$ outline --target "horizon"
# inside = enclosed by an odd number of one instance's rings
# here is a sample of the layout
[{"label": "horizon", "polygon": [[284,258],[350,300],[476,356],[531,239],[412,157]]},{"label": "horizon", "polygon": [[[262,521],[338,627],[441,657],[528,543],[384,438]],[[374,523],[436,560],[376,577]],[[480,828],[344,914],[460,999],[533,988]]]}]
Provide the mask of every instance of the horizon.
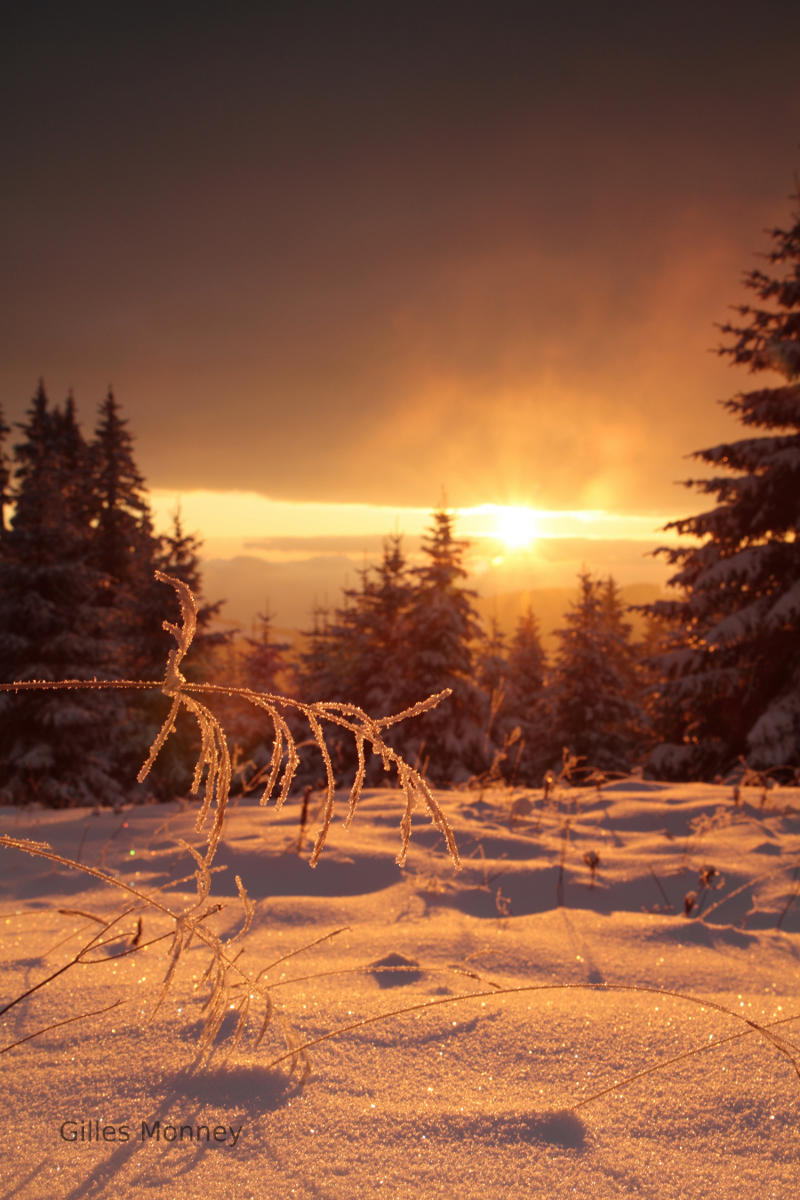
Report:
[{"label": "horizon", "polygon": [[[179,507],[184,531],[199,537],[204,598],[225,601],[218,621],[245,634],[252,630],[257,612],[266,610],[277,627],[298,632],[311,626],[315,609],[334,609],[341,604],[343,590],[357,586],[362,571],[379,565],[386,538],[400,534],[404,556],[412,567],[422,561],[421,545],[435,509],[361,505],[288,504],[246,494],[199,491],[179,497],[160,491],[150,496],[156,528],[166,529]],[[672,568],[652,553],[657,545],[675,544],[675,535],[662,531],[667,518],[625,516],[600,512],[550,512],[486,505],[452,509],[455,539],[466,543],[463,560],[467,575],[466,585],[477,592],[476,603],[484,622],[494,617],[508,634],[527,605],[536,602],[544,641],[548,642],[577,585],[578,573],[587,569],[596,579],[611,576],[623,591],[647,591],[648,600],[665,589]],[[242,529],[238,536],[229,533],[235,527]]]}]

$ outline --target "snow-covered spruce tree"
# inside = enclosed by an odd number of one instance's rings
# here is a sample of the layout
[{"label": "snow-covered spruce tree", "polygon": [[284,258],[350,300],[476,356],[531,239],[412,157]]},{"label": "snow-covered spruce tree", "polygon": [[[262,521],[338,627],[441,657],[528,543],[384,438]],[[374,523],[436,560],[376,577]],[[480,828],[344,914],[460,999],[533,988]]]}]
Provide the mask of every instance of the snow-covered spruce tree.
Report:
[{"label": "snow-covered spruce tree", "polygon": [[155,583],[153,573],[157,565],[158,542],[155,536],[145,482],[135,462],[132,437],[113,392],[109,390],[100,407],[91,452],[94,510],[92,516],[92,563],[103,575],[106,581],[104,598],[114,630],[122,676],[130,678],[155,678],[162,671],[170,639],[161,629],[164,589]]},{"label": "snow-covered spruce tree", "polygon": [[[234,674],[240,685],[254,691],[286,695],[289,690],[286,685],[292,669],[287,654],[291,649],[290,642],[275,640],[272,617],[266,608],[257,615],[252,634],[244,639],[242,646],[234,651]],[[270,760],[273,742],[263,721],[263,711],[249,704],[242,706],[238,705],[226,715],[225,724],[243,759],[259,770]]]},{"label": "snow-covered spruce tree", "polygon": [[[135,679],[159,679],[173,642],[162,626],[165,619],[175,622],[181,618],[177,602],[153,576],[157,569],[185,582],[197,596],[201,591],[198,541],[184,532],[177,513],[170,533],[160,537],[155,535],[145,481],[135,461],[134,441],[111,388],[99,407],[98,419],[90,451],[91,475],[91,562],[102,578],[101,601],[106,607],[108,627],[112,636],[115,670],[120,677]],[[191,720],[181,713],[177,734],[168,742],[150,781],[157,793],[168,796],[189,787],[194,759],[194,732]],[[155,735],[161,722],[160,699],[149,692],[132,692],[126,699],[130,719],[119,746],[128,777],[136,772],[142,749]],[[184,668],[187,678],[195,680],[211,674],[211,656],[226,635],[207,630],[220,605],[202,605],[198,614],[199,631]]]},{"label": "snow-covered spruce tree", "polygon": [[[664,770],[657,765],[657,761],[667,747],[672,747],[668,754],[672,754],[676,746],[679,757],[683,757],[685,753],[680,744],[685,731],[685,717],[679,698],[665,688],[665,663],[675,650],[686,648],[687,636],[681,623],[674,619],[668,620],[665,615],[653,613],[652,606],[643,606],[637,610],[642,612],[645,619],[641,639],[637,647],[641,669],[643,705],[647,716],[648,742],[651,749],[647,759],[648,770],[656,774],[675,774],[674,770]],[[698,762],[687,774],[678,770],[677,774],[696,778],[703,773]]]},{"label": "snow-covered spruce tree", "polygon": [[[362,699],[357,703],[375,716],[384,716],[412,705],[419,697],[412,694],[407,673],[408,641],[408,614],[414,591],[414,582],[403,550],[401,534],[394,534],[385,539],[381,562],[365,574],[359,604],[362,617],[361,627],[365,635],[364,656],[361,665],[363,676]],[[391,734],[386,738],[391,744]]]},{"label": "snow-covered spruce tree", "polygon": [[[179,621],[180,611],[175,599],[165,613],[164,587],[153,580],[156,568],[186,583],[197,597],[203,592],[199,561],[200,541],[184,531],[179,510],[175,513],[169,534],[155,535],[145,481],[135,461],[133,439],[113,392],[109,390],[101,405],[91,450],[92,522],[92,562],[107,580],[105,602],[113,612],[124,676],[131,678],[155,678],[162,672],[172,637],[162,629],[163,620]],[[198,630],[186,668],[188,678],[199,678],[207,667],[214,648],[227,642],[227,635],[208,631],[221,606],[221,602],[200,605],[197,618]]]},{"label": "snow-covered spruce tree", "polygon": [[488,756],[494,753],[494,762],[489,762],[490,779],[519,778],[518,763],[522,748],[520,723],[514,720],[508,709],[508,654],[505,635],[500,627],[497,617],[490,617],[488,629],[483,630],[474,652],[476,682],[488,701],[488,713],[485,731],[485,751]]},{"label": "snow-covered spruce tree", "polygon": [[564,627],[555,632],[559,642],[547,690],[547,701],[550,717],[549,739],[553,763],[558,762],[563,748],[584,759],[586,767],[618,771],[629,767],[640,745],[644,721],[635,666],[635,654],[616,585],[611,578],[604,583],[585,571],[579,574],[579,598],[564,617]]},{"label": "snow-covered spruce tree", "polygon": [[782,382],[736,395],[723,405],[747,427],[763,433],[695,452],[693,457],[721,473],[685,484],[715,498],[715,506],[699,515],[671,522],[667,527],[694,540],[687,546],[661,548],[659,552],[678,568],[669,582],[681,595],[654,604],[651,610],[683,634],[661,661],[665,679],[658,702],[682,730],[680,741],[658,747],[651,760],[654,770],[680,777],[726,769],[742,754],[755,767],[800,766],[800,193],[790,229],[774,229],[766,269],[747,272],[744,283],[758,299],[735,309],[737,317],[720,328],[734,340],[718,352],[755,373],[782,377]]},{"label": "snow-covered spruce tree", "polygon": [[547,716],[545,700],[546,657],[542,646],[537,618],[530,607],[520,616],[509,646],[503,710],[507,721],[514,727],[520,727],[520,743],[518,753],[511,756],[516,766],[514,777],[517,782],[538,786],[546,769],[550,764],[547,740]]},{"label": "snow-covered spruce tree", "polygon": [[[16,473],[11,491],[15,511],[0,554],[0,677],[3,681],[107,678],[114,655],[104,608],[99,602],[104,577],[90,562],[91,531],[87,503],[87,450],[75,418],[74,404],[51,410],[41,382],[21,430],[25,437],[15,448]],[[114,693],[42,691],[0,695],[0,793],[7,802],[25,804],[37,801],[53,806],[116,802],[120,797],[117,750],[124,723],[124,706]]]},{"label": "snow-covered spruce tree", "polygon": [[[161,626],[165,616],[176,619],[177,611],[165,612],[165,588],[154,580],[154,571],[159,565],[159,541],[155,535],[145,480],[135,460],[134,441],[113,391],[109,389],[100,405],[90,452],[92,493],[90,562],[102,579],[100,601],[105,607],[107,625],[113,640],[114,672],[123,679],[153,679],[161,677],[172,640]],[[123,697],[129,718],[117,745],[124,778],[134,778],[141,761],[142,748],[156,735],[162,719],[160,699],[153,693],[138,690]],[[186,789],[190,785],[192,760],[191,725],[183,714],[178,732],[169,742],[150,781],[151,788],[166,797]]]},{"label": "snow-covered spruce tree", "polygon": [[404,754],[417,753],[429,760],[436,782],[456,782],[482,772],[493,762],[496,746],[488,745],[489,697],[475,680],[474,648],[482,633],[473,602],[474,593],[462,585],[467,573],[462,562],[467,543],[453,536],[453,515],[444,509],[433,512],[433,523],[422,544],[425,561],[413,570],[414,586],[407,617],[407,657],[406,674],[411,696],[424,696],[450,688],[454,694],[436,709],[402,728]]},{"label": "snow-covered spruce tree", "polygon": [[628,617],[629,608],[623,599],[619,587],[612,576],[608,576],[600,585],[603,618],[608,645],[608,655],[616,670],[626,693],[631,698],[633,719],[636,729],[642,734],[645,724],[642,705],[644,680],[642,666],[642,647],[633,641],[633,627]]},{"label": "snow-covered spruce tree", "polygon": [[[366,637],[356,591],[345,588],[342,603],[332,611],[321,608],[315,609],[313,630],[304,633],[308,643],[300,658],[300,694],[309,701],[313,695],[326,694],[329,698],[357,704],[365,686],[365,674],[364,661],[367,655]],[[328,684],[326,693],[313,690],[323,684]]]},{"label": "snow-covered spruce tree", "polygon": [[[401,535],[393,535],[385,540],[380,565],[362,570],[360,588],[344,590],[344,603],[331,615],[317,611],[313,630],[307,634],[308,644],[301,658],[300,691],[307,698],[322,695],[356,704],[375,716],[387,716],[417,702],[408,673],[408,612],[413,592],[413,581],[403,552]],[[356,764],[352,739],[332,735],[331,744],[338,758],[340,772]],[[376,761],[368,766],[371,777],[379,778],[380,766]],[[398,732],[387,730],[386,743],[394,746]]]},{"label": "snow-covered spruce tree", "polygon": [[361,571],[360,587],[343,589],[343,603],[331,612],[320,608],[315,609],[313,628],[305,634],[308,643],[300,658],[300,693],[307,698],[322,694],[364,707],[373,702],[369,711],[377,716],[388,714],[404,704],[405,694],[397,672],[404,659],[405,644],[402,637],[401,625],[408,602],[409,588],[406,579],[407,571],[399,537],[385,542],[382,563],[377,567],[368,567]]},{"label": "snow-covered spruce tree", "polygon": [[[381,565],[362,571],[361,587],[344,591],[344,603],[331,615],[318,613],[301,660],[300,689],[302,696],[322,695],[360,705],[378,717],[410,707],[422,697],[451,688],[454,694],[434,712],[386,731],[386,741],[411,761],[430,759],[441,783],[462,779],[481,772],[493,761],[495,746],[486,745],[491,699],[475,680],[474,648],[481,634],[470,591],[462,586],[466,573],[462,564],[465,543],[454,538],[452,515],[443,511],[433,514],[433,526],[423,543],[424,563],[408,568],[399,536],[386,539]],[[354,765],[352,739],[341,739],[341,759],[335,764],[339,773]],[[339,752],[334,738],[331,749]]]}]

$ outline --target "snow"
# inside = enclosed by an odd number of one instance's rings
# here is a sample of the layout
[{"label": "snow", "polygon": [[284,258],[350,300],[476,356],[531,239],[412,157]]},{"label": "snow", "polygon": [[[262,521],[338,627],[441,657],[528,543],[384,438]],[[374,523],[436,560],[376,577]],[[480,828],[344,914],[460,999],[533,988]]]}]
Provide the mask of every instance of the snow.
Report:
[{"label": "snow", "polygon": [[[455,1196],[487,1200],[509,1196],[640,1197],[796,1197],[798,1149],[797,992],[800,979],[800,790],[624,781],[602,787],[562,790],[546,803],[540,790],[437,791],[455,832],[465,866],[454,873],[440,832],[418,814],[405,869],[396,866],[403,798],[391,789],[367,791],[349,831],[337,818],[317,869],[296,855],[299,803],[289,801],[278,816],[244,799],[231,802],[205,908],[224,903],[205,923],[223,937],[240,928],[244,914],[234,877],[239,874],[256,909],[236,964],[254,976],[265,967],[277,1013],[262,1044],[253,1045],[262,1013],[254,1007],[239,1048],[189,1070],[202,1027],[208,947],[196,939],[181,955],[170,989],[155,1011],[169,957],[170,938],[123,957],[142,915],[142,943],[170,931],[170,921],[151,907],[124,917],[107,935],[104,946],[4,1013],[0,1047],[75,1017],[2,1054],[6,1107],[0,1193],[18,1199],[95,1197],[338,1198]],[[175,912],[192,907],[194,865],[179,839],[200,847],[193,804],[176,804],[108,810],[0,809],[0,834],[38,841],[148,892],[189,875],[157,896]],[[1,846],[0,927],[3,931],[2,993],[7,1003],[67,963],[129,899],[99,879]],[[281,1019],[301,1042],[333,1035],[309,1050],[313,1072],[303,1084],[272,1061],[282,1053]],[[219,1030],[229,1043],[237,1021],[230,1011]],[[584,855],[600,856],[594,887]],[[698,896],[691,916],[684,915],[684,898]]]}]

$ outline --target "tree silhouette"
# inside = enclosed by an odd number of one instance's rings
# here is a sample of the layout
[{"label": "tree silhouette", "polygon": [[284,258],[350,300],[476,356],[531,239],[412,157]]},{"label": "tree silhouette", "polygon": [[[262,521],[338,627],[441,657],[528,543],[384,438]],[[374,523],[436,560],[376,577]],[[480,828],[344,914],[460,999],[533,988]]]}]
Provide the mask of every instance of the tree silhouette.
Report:
[{"label": "tree silhouette", "polygon": [[736,318],[719,328],[734,340],[718,352],[755,374],[778,374],[782,383],[738,394],[723,404],[745,426],[763,433],[695,452],[692,456],[715,470],[711,478],[687,481],[686,485],[715,498],[715,506],[693,517],[672,522],[666,527],[693,539],[689,545],[658,550],[677,568],[669,583],[682,594],[651,606],[651,611],[682,632],[682,644],[675,644],[661,661],[666,677],[661,697],[671,713],[681,715],[681,742],[660,748],[653,760],[658,769],[674,774],[710,773],[724,768],[741,755],[760,768],[800,764],[800,193],[790,228],[771,230],[772,250],[765,256],[767,267],[746,272],[745,284],[758,301],[735,308]]},{"label": "tree silhouette", "polygon": [[545,701],[546,659],[540,636],[539,623],[532,609],[528,607],[520,616],[509,646],[503,710],[509,725],[520,729],[520,744],[517,758],[511,759],[515,764],[517,781],[538,785],[549,762],[550,749],[547,743],[547,718]]},{"label": "tree silhouette", "polygon": [[556,632],[558,645],[548,686],[547,699],[551,720],[550,741],[553,760],[557,762],[564,747],[583,759],[587,767],[611,770],[626,770],[641,738],[643,715],[640,705],[633,647],[630,641],[630,626],[624,619],[622,606],[614,580],[599,581],[585,571],[580,574],[578,599],[565,615],[563,627]]},{"label": "tree silhouette", "polygon": [[475,593],[463,585],[468,574],[462,562],[468,543],[453,536],[454,517],[442,508],[432,514],[432,524],[422,542],[424,561],[413,572],[415,582],[407,616],[407,674],[410,692],[416,700],[449,688],[453,695],[439,707],[403,729],[403,737],[418,739],[418,751],[430,760],[433,777],[452,781],[483,771],[494,757],[487,743],[490,699],[475,681],[475,649],[482,632],[473,603]]},{"label": "tree silhouette", "polygon": [[[16,472],[13,484],[14,515],[0,555],[0,677],[4,681],[108,678],[116,661],[107,619],[107,610],[99,603],[104,577],[91,563],[91,532],[87,501],[87,449],[77,425],[73,403],[52,410],[41,382],[21,429],[24,437],[15,447]],[[5,801],[24,804],[36,801],[59,807],[120,799],[117,777],[119,735],[124,725],[124,705],[115,695],[75,691],[66,702],[56,691],[0,697],[0,775]]]}]

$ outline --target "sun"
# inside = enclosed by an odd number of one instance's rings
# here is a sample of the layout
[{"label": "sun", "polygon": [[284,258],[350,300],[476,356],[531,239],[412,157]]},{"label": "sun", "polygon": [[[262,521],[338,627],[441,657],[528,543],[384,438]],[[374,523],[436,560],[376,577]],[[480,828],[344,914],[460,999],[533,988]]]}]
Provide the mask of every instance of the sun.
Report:
[{"label": "sun", "polygon": [[497,508],[495,522],[495,536],[505,544],[509,549],[516,550],[526,549],[531,546],[539,534],[539,524],[536,511],[526,507],[505,506]]}]

